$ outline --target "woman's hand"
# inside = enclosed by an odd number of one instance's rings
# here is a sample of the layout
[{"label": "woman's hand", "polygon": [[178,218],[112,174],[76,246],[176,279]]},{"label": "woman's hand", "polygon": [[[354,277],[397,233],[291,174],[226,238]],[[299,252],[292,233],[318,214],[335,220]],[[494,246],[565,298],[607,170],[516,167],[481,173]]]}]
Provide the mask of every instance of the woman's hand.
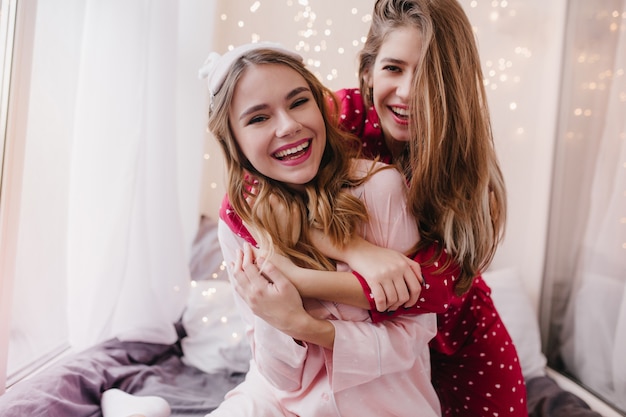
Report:
[{"label": "woman's hand", "polygon": [[423,280],[419,264],[403,254],[394,250],[380,247],[373,244],[360,237],[355,236],[348,245],[340,249],[335,247],[321,232],[313,231],[310,236],[316,247],[325,255],[341,261],[349,265],[351,269],[358,272],[366,281],[370,287],[378,311],[396,310],[400,308],[413,306],[417,301],[421,291],[421,284]]},{"label": "woman's hand", "polygon": [[394,311],[402,307],[411,307],[416,303],[421,292],[421,285],[423,281],[420,265],[402,253],[389,249],[376,246],[368,243],[359,250],[352,252],[348,262],[351,268],[360,273],[369,285],[378,311]]},{"label": "woman's hand", "polygon": [[275,252],[271,254],[265,253],[261,250],[253,248],[254,255],[257,259],[262,258],[266,264],[273,266],[276,269],[297,287],[297,282],[303,277],[307,276],[305,268],[299,267],[289,258],[279,253]]},{"label": "woman's hand", "polygon": [[236,291],[256,315],[264,320],[277,329],[284,331],[293,326],[293,319],[303,314],[307,314],[303,306],[302,299],[294,285],[268,262],[264,263],[263,269],[271,273],[273,279],[269,279],[262,271],[255,259],[252,249],[249,244],[245,244],[243,251],[238,251],[238,255],[233,266],[233,284]]}]

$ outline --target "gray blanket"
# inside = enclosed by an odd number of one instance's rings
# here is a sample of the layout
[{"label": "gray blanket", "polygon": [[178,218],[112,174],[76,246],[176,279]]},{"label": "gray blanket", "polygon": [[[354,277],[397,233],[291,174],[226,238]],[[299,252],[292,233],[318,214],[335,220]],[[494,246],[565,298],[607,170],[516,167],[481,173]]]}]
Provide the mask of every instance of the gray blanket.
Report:
[{"label": "gray blanket", "polygon": [[167,400],[171,406],[173,417],[203,416],[218,406],[226,392],[243,380],[244,375],[223,373],[209,374],[184,364],[181,359],[182,353],[178,344],[164,345],[134,342],[123,342],[113,339],[70,357],[31,378],[18,384],[0,397],[0,417],[101,417],[100,398],[105,389],[116,388],[135,395],[157,395]]}]

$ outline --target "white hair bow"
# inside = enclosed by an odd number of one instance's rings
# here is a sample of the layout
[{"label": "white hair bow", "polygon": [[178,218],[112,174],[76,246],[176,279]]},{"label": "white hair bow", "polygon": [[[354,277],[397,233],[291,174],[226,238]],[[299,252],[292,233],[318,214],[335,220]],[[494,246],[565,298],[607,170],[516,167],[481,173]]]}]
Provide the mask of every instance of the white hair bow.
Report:
[{"label": "white hair bow", "polygon": [[217,62],[221,57],[220,53],[215,52],[211,52],[206,59],[203,65],[198,72],[198,78],[203,79],[208,78]]},{"label": "white hair bow", "polygon": [[198,72],[199,78],[207,78],[207,82],[210,95],[210,103],[212,108],[214,95],[220,90],[228,72],[231,68],[232,64],[248,52],[258,49],[271,49],[288,55],[302,62],[303,60],[302,56],[285,48],[278,43],[270,42],[260,42],[241,45],[221,55],[215,52],[211,52]]}]

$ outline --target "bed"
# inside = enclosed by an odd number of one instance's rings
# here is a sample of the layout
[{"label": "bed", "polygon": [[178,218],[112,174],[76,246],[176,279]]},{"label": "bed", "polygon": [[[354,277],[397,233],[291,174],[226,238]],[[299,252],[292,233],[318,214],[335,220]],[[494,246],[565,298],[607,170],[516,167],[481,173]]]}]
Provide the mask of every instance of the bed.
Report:
[{"label": "bed", "polygon": [[[179,338],[174,344],[168,345],[111,339],[81,352],[68,356],[34,376],[15,385],[0,397],[0,417],[101,417],[100,398],[104,391],[114,388],[139,396],[160,396],[170,404],[173,417],[203,416],[219,405],[225,393],[242,381],[248,368],[249,350],[243,334],[243,326],[231,301],[232,295],[224,269],[221,265],[221,253],[216,235],[216,223],[208,217],[203,217],[193,246],[190,267],[192,280],[189,301],[181,319],[175,325]],[[545,359],[541,353],[538,329],[533,321],[519,319],[534,316],[526,299],[518,297],[522,289],[513,269],[484,275],[493,290],[494,299],[518,346],[521,362],[526,365],[529,412],[530,417],[551,416],[598,417],[579,397],[562,389],[544,373]]]},{"label": "bed", "polygon": [[157,395],[169,402],[173,416],[187,417],[203,416],[218,405],[227,391],[243,379],[243,373],[225,371],[221,372],[207,373],[184,362],[180,343],[165,345],[121,341],[112,339],[66,359],[32,378],[16,385],[0,398],[0,415],[4,417],[94,417],[101,416],[100,399],[102,392],[113,387],[141,396]]}]

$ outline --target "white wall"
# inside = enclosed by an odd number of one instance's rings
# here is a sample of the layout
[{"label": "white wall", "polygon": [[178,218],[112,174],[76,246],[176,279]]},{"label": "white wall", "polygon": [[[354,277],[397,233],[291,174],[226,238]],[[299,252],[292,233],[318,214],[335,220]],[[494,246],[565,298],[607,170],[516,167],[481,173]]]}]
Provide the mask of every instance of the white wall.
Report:
[{"label": "white wall", "polygon": [[476,2],[464,0],[463,3],[470,19],[476,29],[488,94],[495,140],[508,191],[508,219],[505,239],[491,268],[515,267],[523,281],[537,312],[543,276],[556,126],[558,113],[563,39],[567,4],[566,0],[544,2],[539,0],[525,1]]}]

